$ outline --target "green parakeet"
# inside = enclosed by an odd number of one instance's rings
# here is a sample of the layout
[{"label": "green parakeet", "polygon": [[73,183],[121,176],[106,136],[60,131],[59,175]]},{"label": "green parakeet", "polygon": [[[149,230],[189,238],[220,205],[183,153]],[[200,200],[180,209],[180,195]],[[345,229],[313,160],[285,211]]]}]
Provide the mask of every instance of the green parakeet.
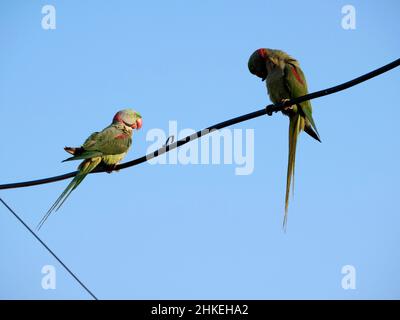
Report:
[{"label": "green parakeet", "polygon": [[[249,71],[262,79],[262,81],[266,80],[266,84],[270,98],[273,103],[277,103],[304,95],[308,93],[306,80],[298,61],[290,56],[286,53],[280,50],[262,48],[255,51],[250,57],[248,63]],[[299,133],[303,130],[316,140],[320,142],[319,135],[312,116],[312,109],[310,101],[306,101],[299,104],[288,107],[282,112],[289,117],[290,122],[289,127],[289,147],[285,203],[285,212],[283,226],[286,227],[288,210],[290,188],[292,180],[294,177],[295,166],[296,146]]]},{"label": "green parakeet", "polygon": [[77,148],[65,147],[65,151],[73,155],[73,156],[63,161],[80,160],[84,161],[79,165],[77,174],[44,216],[38,225],[38,230],[42,227],[44,223],[53,211],[57,211],[69,196],[73,190],[75,190],[85,177],[89,173],[101,164],[110,172],[114,169],[117,164],[125,157],[132,143],[132,139],[133,129],[140,129],[142,126],[142,116],[137,112],[130,109],[125,109],[116,113],[111,124],[100,132],[94,132],[88,137],[82,146]]}]

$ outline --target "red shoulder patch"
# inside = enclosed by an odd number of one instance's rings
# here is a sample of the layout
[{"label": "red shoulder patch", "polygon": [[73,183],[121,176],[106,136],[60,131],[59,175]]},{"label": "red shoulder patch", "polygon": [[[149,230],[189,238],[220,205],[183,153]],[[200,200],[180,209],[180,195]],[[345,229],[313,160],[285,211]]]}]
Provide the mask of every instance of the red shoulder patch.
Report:
[{"label": "red shoulder patch", "polygon": [[295,66],[291,65],[292,70],[295,77],[303,86],[304,84],[304,83],[297,71]]},{"label": "red shoulder patch", "polygon": [[115,139],[125,139],[129,136],[126,134],[120,134],[116,136],[115,135]]}]

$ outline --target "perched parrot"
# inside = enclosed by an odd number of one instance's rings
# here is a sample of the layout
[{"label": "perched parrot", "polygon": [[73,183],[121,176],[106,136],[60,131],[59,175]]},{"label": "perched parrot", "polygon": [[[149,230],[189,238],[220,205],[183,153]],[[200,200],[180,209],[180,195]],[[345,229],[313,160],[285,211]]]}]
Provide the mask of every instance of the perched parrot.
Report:
[{"label": "perched parrot", "polygon": [[72,192],[82,181],[86,176],[100,164],[104,166],[109,174],[115,167],[126,155],[132,143],[133,128],[139,130],[142,126],[142,118],[139,113],[131,109],[125,109],[116,113],[111,124],[100,132],[94,132],[86,140],[82,146],[77,148],[65,147],[64,150],[74,156],[62,161],[80,160],[84,161],[79,165],[77,174],[44,216],[36,228],[39,230],[50,215],[53,210],[58,210]]},{"label": "perched parrot", "polygon": [[[262,81],[266,80],[266,84],[270,98],[273,103],[277,103],[289,100],[307,94],[308,92],[306,80],[298,61],[290,56],[286,53],[280,50],[262,48],[255,51],[250,57],[248,63],[249,71],[253,74],[262,79]],[[291,182],[294,177],[296,149],[297,140],[299,133],[303,130],[312,137],[321,143],[318,132],[312,116],[312,109],[310,101],[306,101],[299,104],[287,107],[282,113],[288,116],[290,121],[289,128],[289,147],[285,203],[285,212],[283,224],[286,228],[289,201],[289,197]]]}]

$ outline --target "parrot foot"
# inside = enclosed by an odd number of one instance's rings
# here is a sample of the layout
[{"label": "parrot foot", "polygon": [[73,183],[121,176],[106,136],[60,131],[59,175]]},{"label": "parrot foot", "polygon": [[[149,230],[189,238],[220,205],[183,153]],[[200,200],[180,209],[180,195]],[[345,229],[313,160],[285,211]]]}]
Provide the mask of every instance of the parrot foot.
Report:
[{"label": "parrot foot", "polygon": [[115,170],[115,169],[117,165],[118,164],[115,164],[111,165],[107,165],[105,170],[106,170],[107,173],[110,174],[114,171],[118,171],[117,172],[120,170]]},{"label": "parrot foot", "polygon": [[[293,109],[293,105],[288,106],[284,107],[284,110],[292,110]],[[283,99],[279,102],[284,103],[288,101],[290,101],[290,99]]]},{"label": "parrot foot", "polygon": [[[288,106],[287,106],[283,108],[282,113],[286,115],[289,115],[292,111],[294,108],[294,106],[292,105]],[[283,99],[282,98],[281,103],[284,103],[291,100],[289,99]]]}]

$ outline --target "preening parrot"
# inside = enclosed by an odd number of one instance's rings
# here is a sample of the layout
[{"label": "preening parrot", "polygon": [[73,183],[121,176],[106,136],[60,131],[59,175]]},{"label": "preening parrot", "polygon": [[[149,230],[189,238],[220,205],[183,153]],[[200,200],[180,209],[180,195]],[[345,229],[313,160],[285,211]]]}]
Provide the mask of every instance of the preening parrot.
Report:
[{"label": "preening parrot", "polygon": [[73,190],[75,190],[85,177],[100,164],[106,168],[107,172],[111,172],[115,167],[126,155],[132,143],[132,135],[134,129],[140,129],[142,126],[142,118],[139,113],[131,109],[125,109],[116,113],[111,124],[100,132],[94,132],[88,137],[82,146],[77,148],[65,147],[64,150],[73,155],[62,162],[74,160],[84,160],[79,166],[77,174],[44,216],[37,226],[38,231],[42,227],[44,223],[53,211],[57,211],[69,196]]},{"label": "preening parrot", "polygon": [[[250,57],[248,63],[249,71],[253,74],[262,79],[262,81],[266,80],[266,84],[270,98],[273,103],[277,103],[308,94],[307,82],[298,61],[281,50],[262,48],[255,51]],[[312,137],[321,143],[318,132],[312,116],[312,109],[310,101],[306,101],[299,104],[288,107],[282,112],[289,117],[290,122],[289,127],[289,147],[285,202],[285,212],[283,224],[286,228],[291,183],[294,176],[295,166],[296,146],[299,133],[303,130]]]}]

